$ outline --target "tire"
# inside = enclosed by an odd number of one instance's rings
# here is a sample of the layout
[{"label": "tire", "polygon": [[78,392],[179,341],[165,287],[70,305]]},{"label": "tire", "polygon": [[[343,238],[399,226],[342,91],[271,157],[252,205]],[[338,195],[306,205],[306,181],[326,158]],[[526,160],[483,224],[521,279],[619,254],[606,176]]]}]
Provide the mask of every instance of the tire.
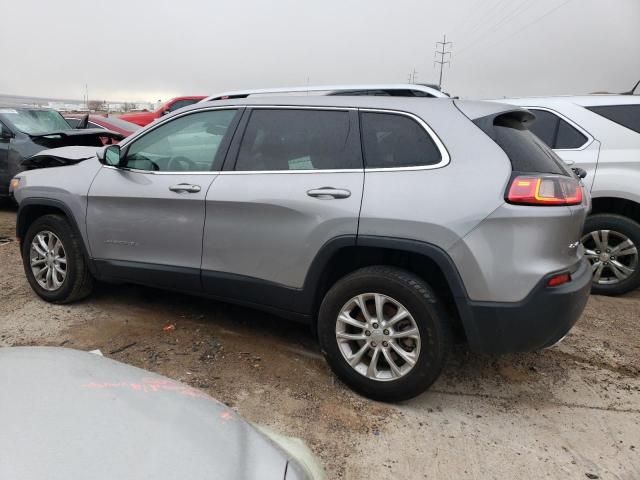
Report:
[{"label": "tire", "polygon": [[[591,291],[595,294],[615,296],[629,292],[640,286],[640,262],[638,262],[638,248],[640,248],[640,224],[622,215],[610,214],[596,214],[586,218],[582,241],[585,248],[585,254],[592,264],[594,272],[594,278]],[[607,231],[606,238],[606,248],[602,250],[598,249],[598,243],[595,239],[594,231],[601,245],[605,245],[602,231]],[[630,247],[623,247],[617,251],[615,247],[626,240],[634,244]],[[600,264],[602,264],[599,280],[595,281]],[[615,257],[616,252],[627,252],[624,256]],[[602,257],[603,253],[608,255],[612,253],[610,257]],[[623,276],[622,280],[617,276]],[[621,265],[626,268],[619,267]]]},{"label": "tire", "polygon": [[[328,291],[321,304],[318,319],[318,337],[323,354],[334,373],[345,383],[358,393],[375,400],[393,402],[412,398],[423,392],[433,384],[441,372],[451,348],[452,337],[450,323],[431,288],[424,280],[405,270],[387,266],[372,266],[357,270],[341,279]],[[366,344],[368,349],[361,357],[361,363],[352,368],[345,356],[360,350]],[[388,297],[381,302],[384,324],[375,321],[377,308],[375,293]],[[399,311],[399,307],[403,307],[410,315],[392,326],[384,328]],[[419,333],[419,343],[415,338],[393,339],[392,335],[401,335],[416,328]],[[350,310],[349,317],[358,321],[357,326],[342,321],[337,318],[345,309]],[[360,296],[365,302],[370,318],[368,323],[354,297]],[[414,360],[413,366],[404,360],[396,352],[398,347]],[[370,374],[371,362],[374,357],[374,344],[378,351],[374,371]],[[345,336],[356,335],[358,340],[337,340],[338,335]],[[399,369],[395,374],[387,358],[391,358]]]},{"label": "tire", "polygon": [[[65,217],[61,215],[49,214],[38,218],[30,226],[25,236],[22,247],[22,256],[25,273],[32,288],[40,297],[49,302],[61,304],[73,302],[84,298],[90,294],[93,284],[93,278],[89,272],[87,264],[81,245],[82,241],[74,231]],[[44,239],[57,238],[62,246],[62,250],[57,249],[56,253],[61,253],[58,257],[66,260],[66,264],[59,263],[58,266],[65,271],[64,277],[59,286],[49,285],[54,289],[49,289],[39,283],[31,265],[33,255],[37,256],[36,260],[43,257],[32,250],[32,243],[38,234],[42,234]],[[57,274],[56,279],[60,279],[62,274]]]}]

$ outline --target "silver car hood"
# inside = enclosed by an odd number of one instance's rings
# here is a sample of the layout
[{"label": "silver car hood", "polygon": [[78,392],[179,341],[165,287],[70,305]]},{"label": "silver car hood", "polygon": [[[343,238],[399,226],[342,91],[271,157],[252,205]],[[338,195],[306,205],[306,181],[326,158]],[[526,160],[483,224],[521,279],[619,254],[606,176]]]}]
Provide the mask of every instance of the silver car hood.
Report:
[{"label": "silver car hood", "polygon": [[218,478],[223,479],[260,479],[307,478],[300,466],[270,440],[224,405],[196,389],[161,376],[90,353],[60,348],[34,347],[0,347],[0,478],[16,480],[65,480],[77,478],[115,480],[150,478],[162,480]]}]

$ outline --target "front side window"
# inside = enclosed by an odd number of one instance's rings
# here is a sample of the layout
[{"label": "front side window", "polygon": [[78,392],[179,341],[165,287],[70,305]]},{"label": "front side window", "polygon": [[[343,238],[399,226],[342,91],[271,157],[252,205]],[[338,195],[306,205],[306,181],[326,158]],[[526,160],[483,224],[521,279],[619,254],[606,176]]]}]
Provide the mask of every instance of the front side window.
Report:
[{"label": "front side window", "polygon": [[548,146],[554,149],[574,149],[582,147],[589,139],[578,130],[563,119],[551,112],[545,110],[533,109],[529,110],[535,114],[535,120],[531,126],[529,126],[529,130],[533,133]]},{"label": "front side window", "polygon": [[442,154],[431,137],[417,121],[404,115],[387,113],[362,112],[360,117],[365,163],[368,168],[392,168],[425,166],[438,164],[442,159]]},{"label": "front side window", "polygon": [[619,105],[601,106],[587,107],[587,109],[609,120],[640,134],[640,104],[633,104],[631,105]]},{"label": "front side window", "polygon": [[140,170],[177,172],[184,171],[211,171],[220,144],[232,123],[237,111],[233,109],[225,109],[200,112],[178,117],[158,127],[131,143],[126,152],[126,167]]},{"label": "front side window", "polygon": [[306,170],[361,168],[361,163],[358,155],[354,150],[351,138],[349,113],[345,111],[290,109],[257,109],[252,112],[243,137],[238,156],[235,169],[242,171]]}]

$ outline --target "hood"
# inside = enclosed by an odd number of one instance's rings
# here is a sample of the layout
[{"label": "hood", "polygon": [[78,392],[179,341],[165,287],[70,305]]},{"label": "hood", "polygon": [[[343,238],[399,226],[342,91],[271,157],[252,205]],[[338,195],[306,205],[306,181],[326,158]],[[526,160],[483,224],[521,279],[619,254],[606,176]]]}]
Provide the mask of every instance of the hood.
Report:
[{"label": "hood", "polygon": [[3,430],[0,439],[0,478],[65,480],[73,478],[136,480],[147,478],[158,480],[207,478],[281,480],[289,477],[287,471],[294,462],[285,452],[226,406],[198,390],[167,378],[90,353],[60,348],[36,347],[0,347],[0,424]]},{"label": "hood", "polygon": [[82,161],[96,156],[97,151],[105,147],[85,146],[70,146],[50,149],[41,151],[30,157],[22,161],[22,165],[27,169],[44,168],[57,166],[70,165],[78,163]]},{"label": "hood", "polygon": [[99,128],[92,129],[74,129],[36,134],[29,135],[33,142],[48,148],[55,148],[74,145],[85,146],[100,146],[105,145],[103,139],[119,141],[126,137],[116,132]]}]

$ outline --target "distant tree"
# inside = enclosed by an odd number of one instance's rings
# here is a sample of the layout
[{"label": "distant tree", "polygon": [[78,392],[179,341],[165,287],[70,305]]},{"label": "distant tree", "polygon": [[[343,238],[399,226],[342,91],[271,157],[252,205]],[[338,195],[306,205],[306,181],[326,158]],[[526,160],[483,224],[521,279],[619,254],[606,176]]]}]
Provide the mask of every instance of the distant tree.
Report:
[{"label": "distant tree", "polygon": [[88,107],[90,111],[99,111],[106,110],[106,102],[103,100],[92,100],[88,102]]},{"label": "distant tree", "polygon": [[122,110],[125,112],[128,112],[136,109],[137,107],[138,106],[134,103],[128,102],[124,102],[122,106]]}]

